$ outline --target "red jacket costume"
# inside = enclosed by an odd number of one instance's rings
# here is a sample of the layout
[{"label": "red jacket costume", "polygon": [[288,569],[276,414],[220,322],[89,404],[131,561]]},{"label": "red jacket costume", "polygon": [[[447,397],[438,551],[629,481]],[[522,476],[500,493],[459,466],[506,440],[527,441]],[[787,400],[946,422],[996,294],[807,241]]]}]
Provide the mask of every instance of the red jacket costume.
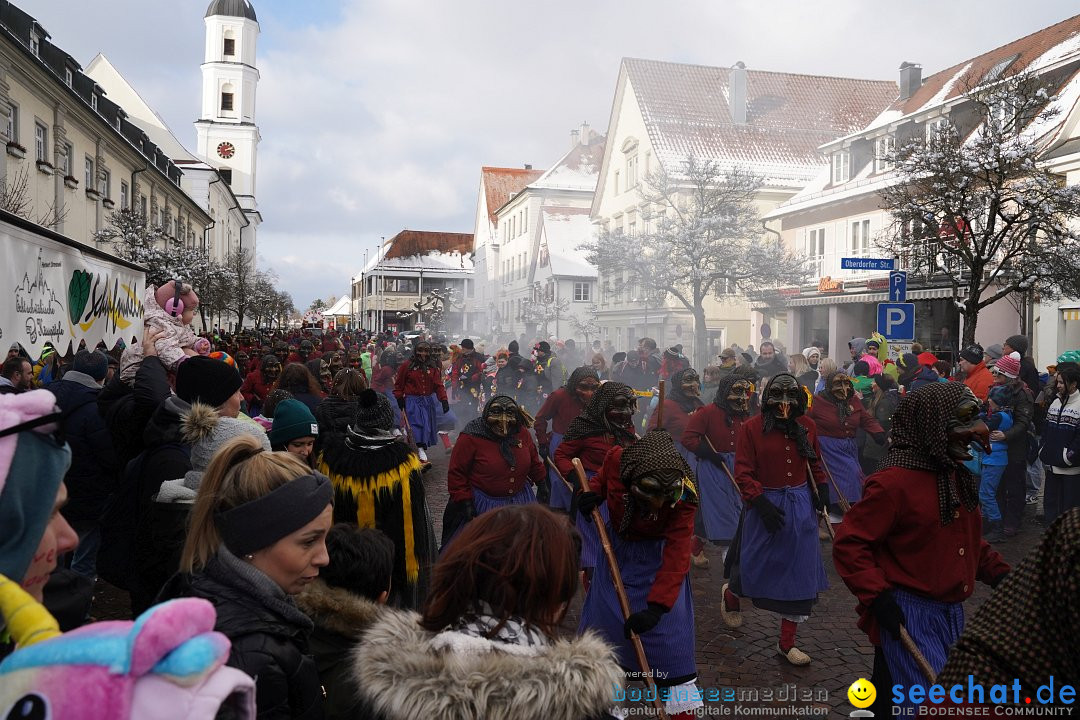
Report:
[{"label": "red jacket costume", "polygon": [[[740,488],[744,500],[748,503],[763,493],[763,488],[780,488],[799,485],[807,481],[807,460],[798,453],[796,442],[787,438],[779,431],[764,432],[764,415],[758,415],[743,423],[738,430],[736,445],[735,479]],[[805,416],[800,416],[795,420],[807,429],[808,439],[819,458],[820,451],[814,422]],[[827,483],[827,477],[819,460],[815,459],[809,463],[817,486]]]},{"label": "red jacket costume", "polygon": [[553,461],[561,474],[569,481],[574,482],[572,478],[574,471],[571,460],[576,457],[580,459],[585,470],[594,473],[599,472],[609,451],[615,443],[611,435],[603,434],[568,441],[564,440],[557,448]]},{"label": "red jacket costume", "polygon": [[840,438],[855,438],[856,430],[861,427],[864,431],[871,435],[884,435],[884,430],[875,418],[869,415],[859,400],[849,400],[849,405],[853,410],[846,419],[841,421],[839,415],[839,409],[834,402],[816,397],[815,401],[807,414],[812,419],[816,427],[817,436]]},{"label": "red jacket costume", "polygon": [[[664,539],[664,544],[661,565],[657,572],[647,599],[647,603],[656,603],[670,609],[678,598],[685,576],[689,569],[691,544],[696,506],[685,502],[679,502],[673,507],[664,505],[651,521],[640,514],[632,520],[626,535],[627,540],[654,539]],[[600,472],[589,481],[591,490],[607,500],[610,517],[610,528],[620,527],[625,510],[624,499],[630,492],[620,479],[620,463],[623,451],[622,446],[615,446],[608,453]]]},{"label": "red jacket costume", "polygon": [[260,369],[256,369],[247,375],[241,388],[242,395],[249,406],[254,402],[262,403],[266,398],[271,389],[272,385],[265,382]]},{"label": "red jacket costume", "polygon": [[473,488],[495,497],[509,497],[521,491],[527,483],[538,484],[546,478],[546,470],[540,459],[535,445],[527,429],[521,428],[517,434],[522,446],[513,449],[514,463],[509,468],[496,442],[464,433],[460,434],[453,448],[448,469],[447,482],[451,501],[471,500]]},{"label": "red jacket costume", "polygon": [[469,356],[461,355],[450,367],[450,378],[455,388],[479,388],[483,380],[483,370],[486,357],[474,351]]},{"label": "red jacket costume", "polygon": [[403,363],[398,370],[394,385],[394,395],[399,400],[408,395],[426,397],[434,392],[440,402],[447,402],[447,397],[445,389],[442,383],[442,375],[438,368],[430,367],[422,370],[411,368],[410,363]]},{"label": "red jacket costume", "polygon": [[681,442],[691,453],[696,453],[700,444],[704,442],[704,438],[708,437],[716,451],[722,453],[730,453],[735,451],[738,431],[747,418],[733,416],[730,428],[726,421],[727,414],[725,410],[719,407],[714,403],[709,403],[705,407],[691,415],[681,436]]},{"label": "red jacket costume", "polygon": [[[664,427],[676,442],[679,442],[692,415],[683,410],[681,406],[673,400],[665,398],[663,406],[663,415]],[[651,415],[648,426],[649,431],[657,428],[659,408]],[[700,411],[696,410],[694,414]]]},{"label": "red jacket costume", "polygon": [[545,446],[550,443],[550,436],[548,422],[552,423],[551,431],[560,434],[564,434],[572,420],[582,413],[583,407],[576,393],[569,391],[564,387],[556,390],[548,396],[535,416],[534,427],[538,445]]},{"label": "red jacket costume", "polygon": [[833,545],[833,560],[839,575],[858,600],[859,625],[875,644],[879,642],[879,628],[869,609],[870,603],[884,590],[899,586],[921,596],[943,602],[961,602],[973,593],[975,580],[989,582],[1009,570],[1009,565],[981,536],[982,525],[979,509],[968,511],[961,505],[954,513],[954,520],[947,526],[941,526],[936,476],[933,472],[891,467],[871,475],[866,482],[863,498],[848,511],[838,528]]}]

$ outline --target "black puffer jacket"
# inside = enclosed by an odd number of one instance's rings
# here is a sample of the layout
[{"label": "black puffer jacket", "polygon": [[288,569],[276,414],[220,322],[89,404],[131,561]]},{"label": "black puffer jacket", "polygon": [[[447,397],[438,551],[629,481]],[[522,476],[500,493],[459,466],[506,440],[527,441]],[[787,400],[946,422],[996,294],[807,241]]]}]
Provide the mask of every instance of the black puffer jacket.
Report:
[{"label": "black puffer jacket", "polygon": [[155,410],[171,393],[166,369],[155,355],[143,359],[136,373],[133,385],[128,387],[117,372],[111,381],[102,389],[97,399],[99,411],[111,433],[119,467],[123,467],[144,449],[143,432]]},{"label": "black puffer jacket", "polygon": [[[301,622],[285,617],[257,595],[216,556],[202,571],[193,575],[179,574],[172,578],[159,596],[159,601],[183,597],[205,598],[214,605],[217,615],[215,630],[230,638],[231,650],[227,664],[244,672],[256,680],[257,718],[262,720],[309,719],[324,719],[323,694],[316,665],[308,650],[308,636],[312,626],[309,621]],[[303,621],[301,610],[293,608]]]},{"label": "black puffer jacket", "polygon": [[313,413],[319,425],[320,433],[333,431],[342,432],[346,431],[354,419],[357,408],[357,398],[343,398],[335,395],[331,395],[322,400]]}]

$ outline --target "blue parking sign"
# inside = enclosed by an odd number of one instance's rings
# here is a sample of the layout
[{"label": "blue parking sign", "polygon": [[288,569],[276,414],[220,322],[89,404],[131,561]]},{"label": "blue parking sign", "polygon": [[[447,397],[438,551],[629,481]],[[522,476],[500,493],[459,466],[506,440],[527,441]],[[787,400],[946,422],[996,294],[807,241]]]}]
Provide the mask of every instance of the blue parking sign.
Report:
[{"label": "blue parking sign", "polygon": [[915,311],[915,305],[911,303],[878,303],[877,330],[887,341],[914,341]]}]

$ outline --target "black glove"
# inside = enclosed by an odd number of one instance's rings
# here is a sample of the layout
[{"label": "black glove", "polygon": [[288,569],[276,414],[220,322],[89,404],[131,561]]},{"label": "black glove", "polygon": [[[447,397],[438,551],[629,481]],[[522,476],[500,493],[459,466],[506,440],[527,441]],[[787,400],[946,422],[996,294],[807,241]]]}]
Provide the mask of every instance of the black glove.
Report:
[{"label": "black glove", "polygon": [[545,479],[536,484],[536,496],[539,503],[546,505],[550,504],[551,491],[550,480]]},{"label": "black glove", "polygon": [[871,436],[875,443],[879,445],[884,445],[886,441],[886,432],[880,432],[878,433],[873,433]]},{"label": "black glove", "polygon": [[700,444],[696,453],[699,458],[706,460],[710,462],[718,467],[724,463],[723,458],[721,454],[710,447],[707,443],[704,442]]},{"label": "black glove", "polygon": [[473,500],[468,498],[467,500],[457,501],[460,514],[464,521],[469,521],[476,517],[476,512]]},{"label": "black glove", "polygon": [[894,638],[899,639],[901,626],[905,624],[906,620],[902,610],[896,602],[892,590],[885,590],[873,600],[870,607],[871,611],[881,628],[889,632]]},{"label": "black glove", "polygon": [[829,490],[828,485],[823,483],[816,485],[816,493],[812,498],[815,509],[819,513],[824,511],[827,507],[829,496]]},{"label": "black glove", "polygon": [[549,448],[549,444],[545,443],[538,446],[538,453],[541,459],[546,462],[549,456],[550,451]]},{"label": "black glove", "polygon": [[406,406],[406,402],[404,397],[399,397],[401,398],[397,398],[397,402],[398,406],[401,410],[405,410]]},{"label": "black glove", "polygon": [[624,634],[625,638],[629,639],[632,632],[640,635],[653,629],[659,622],[663,614],[667,612],[668,609],[656,603],[649,602],[646,610],[639,611],[632,614],[626,619],[624,626]]},{"label": "black glove", "polygon": [[450,413],[449,412],[450,408],[449,404],[447,400],[443,400],[441,403],[442,409],[444,414]]},{"label": "black glove", "polygon": [[599,494],[589,491],[583,491],[576,497],[576,505],[577,509],[585,518],[591,522],[592,518],[592,511],[596,508],[603,502],[603,498]]},{"label": "black glove", "polygon": [[784,511],[777,507],[763,495],[759,495],[758,497],[751,501],[751,505],[759,514],[764,525],[768,532],[775,533],[784,526]]}]

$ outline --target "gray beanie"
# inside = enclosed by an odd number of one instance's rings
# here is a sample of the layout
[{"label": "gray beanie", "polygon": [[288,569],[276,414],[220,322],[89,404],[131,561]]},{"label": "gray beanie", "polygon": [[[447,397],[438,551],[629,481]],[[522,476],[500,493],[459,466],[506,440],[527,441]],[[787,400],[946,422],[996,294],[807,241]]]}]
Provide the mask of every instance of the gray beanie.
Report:
[{"label": "gray beanie", "polygon": [[357,407],[352,426],[357,430],[369,429],[388,430],[392,429],[394,425],[394,414],[388,398],[384,394],[369,388],[362,391],[358,396]]},{"label": "gray beanie", "polygon": [[999,359],[1004,355],[1003,344],[994,344],[987,347],[984,351],[985,355],[989,357],[993,362]]},{"label": "gray beanie", "polygon": [[81,350],[75,354],[73,363],[72,370],[83,373],[100,382],[106,378],[109,365],[109,359],[105,354],[99,351],[93,351]]},{"label": "gray beanie", "polygon": [[233,438],[249,435],[259,440],[266,451],[272,450],[266,432],[253,423],[238,419],[219,415],[213,407],[196,401],[182,420],[183,440],[191,444],[190,462],[194,471],[205,471],[213,456],[220,447]]}]

